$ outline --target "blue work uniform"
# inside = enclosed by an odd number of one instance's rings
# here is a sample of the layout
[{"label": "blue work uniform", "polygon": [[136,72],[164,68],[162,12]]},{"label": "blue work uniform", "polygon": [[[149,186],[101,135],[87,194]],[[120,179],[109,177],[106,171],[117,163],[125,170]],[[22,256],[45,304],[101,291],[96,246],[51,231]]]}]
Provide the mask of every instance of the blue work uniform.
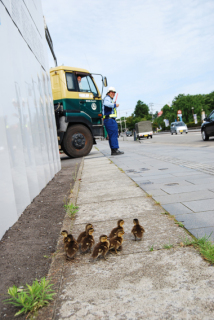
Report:
[{"label": "blue work uniform", "polygon": [[116,118],[110,117],[111,114],[114,114],[114,108],[116,108],[116,103],[114,103],[112,98],[110,96],[106,95],[106,96],[103,100],[103,113],[105,117],[104,120],[104,124],[109,137],[109,144],[111,149],[119,149],[118,138],[118,125],[116,121]]}]

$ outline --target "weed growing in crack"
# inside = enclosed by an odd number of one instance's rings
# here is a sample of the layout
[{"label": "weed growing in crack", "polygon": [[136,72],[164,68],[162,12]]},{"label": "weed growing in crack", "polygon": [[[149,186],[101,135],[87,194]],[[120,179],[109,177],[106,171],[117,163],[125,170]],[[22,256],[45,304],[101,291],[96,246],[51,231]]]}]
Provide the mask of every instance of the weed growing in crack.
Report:
[{"label": "weed growing in crack", "polygon": [[49,281],[44,278],[46,277],[43,277],[40,282],[36,279],[31,286],[27,284],[26,284],[25,288],[18,288],[14,285],[8,289],[8,295],[11,297],[3,301],[7,304],[11,304],[17,307],[22,308],[14,315],[16,316],[20,315],[20,314],[29,312],[29,314],[35,312],[40,308],[48,304],[49,300],[53,300],[53,297],[55,294],[51,288],[53,284],[49,284]]},{"label": "weed growing in crack", "polygon": [[169,249],[173,248],[173,245],[171,244],[167,244],[163,245],[164,250],[165,249]]},{"label": "weed growing in crack", "polygon": [[153,244],[149,250],[150,251],[154,251]]},{"label": "weed growing in crack", "polygon": [[152,197],[152,195],[151,194],[147,194],[146,197]]},{"label": "weed growing in crack", "polygon": [[180,222],[176,222],[174,223],[178,225],[178,226],[183,228],[184,226],[185,225]]},{"label": "weed growing in crack", "polygon": [[79,207],[74,205],[73,203],[69,203],[71,204],[66,204],[63,206],[67,212],[70,217],[74,217],[75,215],[78,211],[78,209]]}]

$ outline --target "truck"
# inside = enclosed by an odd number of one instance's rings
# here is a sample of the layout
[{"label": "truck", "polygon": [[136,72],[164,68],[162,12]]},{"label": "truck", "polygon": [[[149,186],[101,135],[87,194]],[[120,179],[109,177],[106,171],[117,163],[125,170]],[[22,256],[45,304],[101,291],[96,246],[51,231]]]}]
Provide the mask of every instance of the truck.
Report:
[{"label": "truck", "polygon": [[138,139],[140,140],[142,138],[146,137],[148,140],[149,136],[151,139],[153,136],[152,124],[151,121],[142,121],[135,124],[135,126],[136,134]]},{"label": "truck", "polygon": [[[95,82],[93,75],[87,70],[79,68],[64,66],[58,66],[50,69],[50,74],[53,98],[57,130],[59,149],[72,158],[82,157],[89,154],[94,144],[96,144],[96,138],[104,136],[102,105],[102,96]],[[102,92],[104,86],[107,87],[107,78],[100,75],[102,82]]]}]

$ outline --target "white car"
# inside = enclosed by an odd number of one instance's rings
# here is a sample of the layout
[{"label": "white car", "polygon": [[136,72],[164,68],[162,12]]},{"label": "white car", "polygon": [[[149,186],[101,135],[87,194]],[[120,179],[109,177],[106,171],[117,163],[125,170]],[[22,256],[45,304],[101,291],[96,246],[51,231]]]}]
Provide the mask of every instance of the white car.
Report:
[{"label": "white car", "polygon": [[187,134],[188,133],[188,129],[185,123],[181,121],[177,122],[175,122],[171,123],[170,130],[172,136],[174,132],[176,134],[181,133],[179,134],[185,133]]}]

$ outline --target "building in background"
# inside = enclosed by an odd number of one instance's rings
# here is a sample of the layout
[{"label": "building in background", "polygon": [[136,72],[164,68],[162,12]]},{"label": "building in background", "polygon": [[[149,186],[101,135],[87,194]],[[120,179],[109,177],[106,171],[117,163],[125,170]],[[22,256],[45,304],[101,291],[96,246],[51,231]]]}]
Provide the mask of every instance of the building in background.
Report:
[{"label": "building in background", "polygon": [[0,108],[0,240],[7,229],[15,223],[24,210],[61,168],[58,147],[49,71],[42,8],[40,0],[0,0],[0,61],[1,65],[0,82],[0,95],[1,99]]}]

